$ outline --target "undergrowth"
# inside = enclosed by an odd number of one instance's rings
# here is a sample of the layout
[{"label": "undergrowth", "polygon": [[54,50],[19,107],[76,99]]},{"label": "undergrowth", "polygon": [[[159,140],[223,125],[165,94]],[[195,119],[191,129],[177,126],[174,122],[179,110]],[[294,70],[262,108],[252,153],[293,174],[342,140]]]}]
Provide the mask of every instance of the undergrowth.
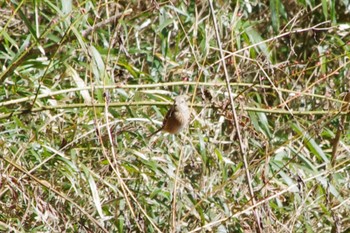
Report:
[{"label": "undergrowth", "polygon": [[[16,232],[345,232],[350,229],[349,196],[350,135],[349,124],[350,82],[349,57],[350,53],[349,6],[347,1],[271,1],[214,1],[211,6],[210,1],[18,1],[12,0],[0,2],[0,146],[0,231]],[[176,135],[160,133],[151,137],[146,137],[159,128],[173,98],[180,94],[188,95],[192,113],[189,128]]]}]

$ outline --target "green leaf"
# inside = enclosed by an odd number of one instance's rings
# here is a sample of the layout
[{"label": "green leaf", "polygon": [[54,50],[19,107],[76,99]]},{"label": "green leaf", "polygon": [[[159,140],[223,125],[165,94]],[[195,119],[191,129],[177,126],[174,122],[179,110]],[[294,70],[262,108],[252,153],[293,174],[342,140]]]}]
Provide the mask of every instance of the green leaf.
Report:
[{"label": "green leaf", "polygon": [[329,163],[329,160],[324,152],[320,146],[316,142],[306,131],[302,129],[296,124],[292,124],[292,127],[298,135],[302,136],[303,141],[308,149],[319,159],[326,163]]},{"label": "green leaf", "polygon": [[259,48],[260,52],[262,52],[266,58],[270,59],[270,53],[266,43],[262,41],[264,41],[264,40],[261,36],[259,32],[254,29],[253,26],[248,26],[250,27],[245,28],[245,31],[249,38],[251,42],[251,44],[257,44],[257,46],[253,48]]},{"label": "green leaf", "polygon": [[91,174],[89,169],[84,165],[82,165],[82,169],[84,172],[86,178],[89,184],[90,189],[92,194],[93,201],[95,205],[97,211],[99,215],[103,220],[105,217],[102,210],[101,202],[100,197],[99,195],[97,186]]}]

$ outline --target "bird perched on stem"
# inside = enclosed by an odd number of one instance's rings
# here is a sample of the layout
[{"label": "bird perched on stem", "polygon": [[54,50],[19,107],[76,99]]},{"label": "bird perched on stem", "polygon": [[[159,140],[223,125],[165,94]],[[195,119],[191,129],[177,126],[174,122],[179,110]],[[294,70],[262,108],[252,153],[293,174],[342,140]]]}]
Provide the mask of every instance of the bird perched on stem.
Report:
[{"label": "bird perched on stem", "polygon": [[154,135],[160,131],[164,131],[169,133],[172,134],[176,134],[183,130],[188,124],[190,119],[190,111],[187,104],[187,96],[183,95],[182,95],[175,97],[174,103],[172,106],[168,111],[163,121],[163,123],[162,127],[157,130],[147,137],[150,137]]}]

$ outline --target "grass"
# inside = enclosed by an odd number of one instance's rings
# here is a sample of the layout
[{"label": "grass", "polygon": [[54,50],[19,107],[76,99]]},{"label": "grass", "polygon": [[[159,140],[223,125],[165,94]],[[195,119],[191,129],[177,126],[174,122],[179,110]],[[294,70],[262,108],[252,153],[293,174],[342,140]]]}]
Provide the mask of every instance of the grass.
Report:
[{"label": "grass", "polygon": [[[350,151],[349,108],[349,15],[346,1],[297,2],[291,1],[209,1],[35,1],[8,1],[0,4],[0,147],[0,230],[11,232],[345,232],[350,229],[349,209],[350,183],[349,179]],[[192,111],[190,127],[178,135],[158,134],[150,138],[146,137],[159,127],[174,97],[179,94],[188,94]]]}]

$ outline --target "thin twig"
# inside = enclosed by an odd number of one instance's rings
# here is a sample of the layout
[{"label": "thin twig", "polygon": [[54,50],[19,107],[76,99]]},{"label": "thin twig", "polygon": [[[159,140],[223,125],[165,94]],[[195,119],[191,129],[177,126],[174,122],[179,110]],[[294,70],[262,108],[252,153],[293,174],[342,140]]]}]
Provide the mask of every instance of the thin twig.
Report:
[{"label": "thin twig", "polygon": [[173,195],[172,212],[171,210],[172,216],[172,232],[176,232],[176,205],[177,191],[177,187],[179,176],[179,174],[181,167],[183,155],[183,149],[184,147],[182,145],[181,150],[178,165],[176,171],[175,179],[174,184]]},{"label": "thin twig", "polygon": [[[51,106],[43,106],[35,108],[30,109],[26,109],[16,110],[10,113],[0,114],[0,119],[3,119],[23,114],[28,114],[32,113],[45,111],[50,110],[68,109],[81,108],[90,108],[94,107],[101,108],[105,105],[101,103],[93,104],[89,104],[81,103],[79,104],[67,104]],[[314,115],[344,115],[348,114],[348,111],[339,112],[339,110],[318,110],[312,111],[296,110],[292,110],[293,115],[307,116]],[[148,101],[141,101],[139,102],[127,102],[111,103],[110,105],[111,107],[140,106],[151,106],[155,105],[160,106],[169,106],[173,103],[158,102]],[[290,111],[282,109],[270,109],[251,107],[241,107],[241,110],[252,112],[261,112],[273,114],[283,114],[290,115]],[[197,107],[203,108],[206,105],[198,104],[190,104],[190,108]],[[339,100],[335,102],[344,102]]]},{"label": "thin twig", "polygon": [[105,26],[106,25],[116,21],[118,19],[127,15],[130,15],[132,13],[132,9],[128,9],[123,12],[115,15],[103,21],[98,23],[91,27],[87,29],[82,31],[82,36],[85,37],[87,36],[97,29]]},{"label": "thin twig", "polygon": [[[221,41],[217,23],[215,13],[212,2],[212,0],[209,0],[210,9],[212,14],[213,23],[214,23],[216,37],[217,39],[217,43],[219,47],[221,59],[224,71],[226,84],[229,97],[233,115],[234,126],[236,129],[237,136],[239,144],[240,152],[244,164],[247,182],[248,182],[249,191],[253,205],[255,205],[256,201],[252,185],[252,181],[250,175],[249,168],[247,160],[245,147],[242,138],[240,131],[240,126],[238,121],[238,117],[236,111],[235,104],[233,99],[233,95],[231,89],[228,72],[226,67],[226,63],[224,59],[224,53],[223,53]],[[261,228],[260,219],[257,209],[253,209],[255,218],[257,224],[256,228],[258,232],[262,232]]]},{"label": "thin twig", "polygon": [[[134,211],[133,210],[129,197],[132,199],[137,206],[157,232],[161,233],[161,231],[157,226],[152,219],[142,207],[131,191],[122,179],[118,164],[115,150],[113,146],[111,146],[111,152],[113,157],[114,163],[112,162],[107,153],[107,152],[104,147],[102,141],[100,141],[102,150],[112,169],[116,175],[117,177],[118,182],[122,190],[124,197],[129,208],[134,218],[135,219],[136,219],[136,215]],[[108,111],[110,105],[107,96],[105,96],[105,116],[107,128],[108,135],[110,143],[113,145],[113,141],[111,133],[109,129],[109,126]],[[142,229],[140,225],[136,220],[137,227],[138,225],[139,230],[143,230]],[[100,136],[99,140],[102,140]]]},{"label": "thin twig", "polygon": [[[332,153],[331,162],[333,168],[336,162],[337,152],[337,150],[340,139],[341,136],[345,126],[345,123],[346,115],[342,115],[340,120],[336,135],[333,141]],[[340,112],[348,112],[347,116],[348,115],[350,115],[350,91],[349,91],[345,94],[344,99],[345,100],[343,101],[348,102],[343,104],[341,109]]]},{"label": "thin twig", "polygon": [[[40,94],[36,97],[39,99],[42,98],[51,97],[62,94],[66,94],[72,92],[78,92],[84,90],[91,90],[91,88],[98,89],[113,89],[117,88],[124,89],[146,89],[150,88],[175,86],[192,85],[197,85],[211,87],[220,87],[226,85],[226,83],[220,82],[212,82],[214,83],[206,82],[185,82],[181,81],[179,82],[172,82],[152,84],[135,84],[118,86],[114,85],[98,86],[86,86],[77,88],[73,88],[55,91],[49,92],[44,94]],[[320,95],[308,92],[309,88],[303,91],[297,91],[281,88],[277,88],[278,91],[288,93],[295,94],[294,97],[289,98],[287,101],[288,102],[297,98],[305,96],[309,96],[315,98],[323,99],[331,102],[343,104],[347,103],[342,100],[337,99],[328,97],[325,95]],[[230,87],[244,87],[251,88],[254,84],[254,88],[271,88],[271,85],[266,85],[254,83],[230,83]],[[8,101],[0,102],[0,107],[29,101],[34,99],[35,95],[17,99],[13,99]],[[149,93],[156,92],[153,90],[139,90],[140,92]],[[333,75],[337,74],[332,72]],[[330,75],[326,76],[330,78]],[[319,83],[319,80],[315,82]]]}]

